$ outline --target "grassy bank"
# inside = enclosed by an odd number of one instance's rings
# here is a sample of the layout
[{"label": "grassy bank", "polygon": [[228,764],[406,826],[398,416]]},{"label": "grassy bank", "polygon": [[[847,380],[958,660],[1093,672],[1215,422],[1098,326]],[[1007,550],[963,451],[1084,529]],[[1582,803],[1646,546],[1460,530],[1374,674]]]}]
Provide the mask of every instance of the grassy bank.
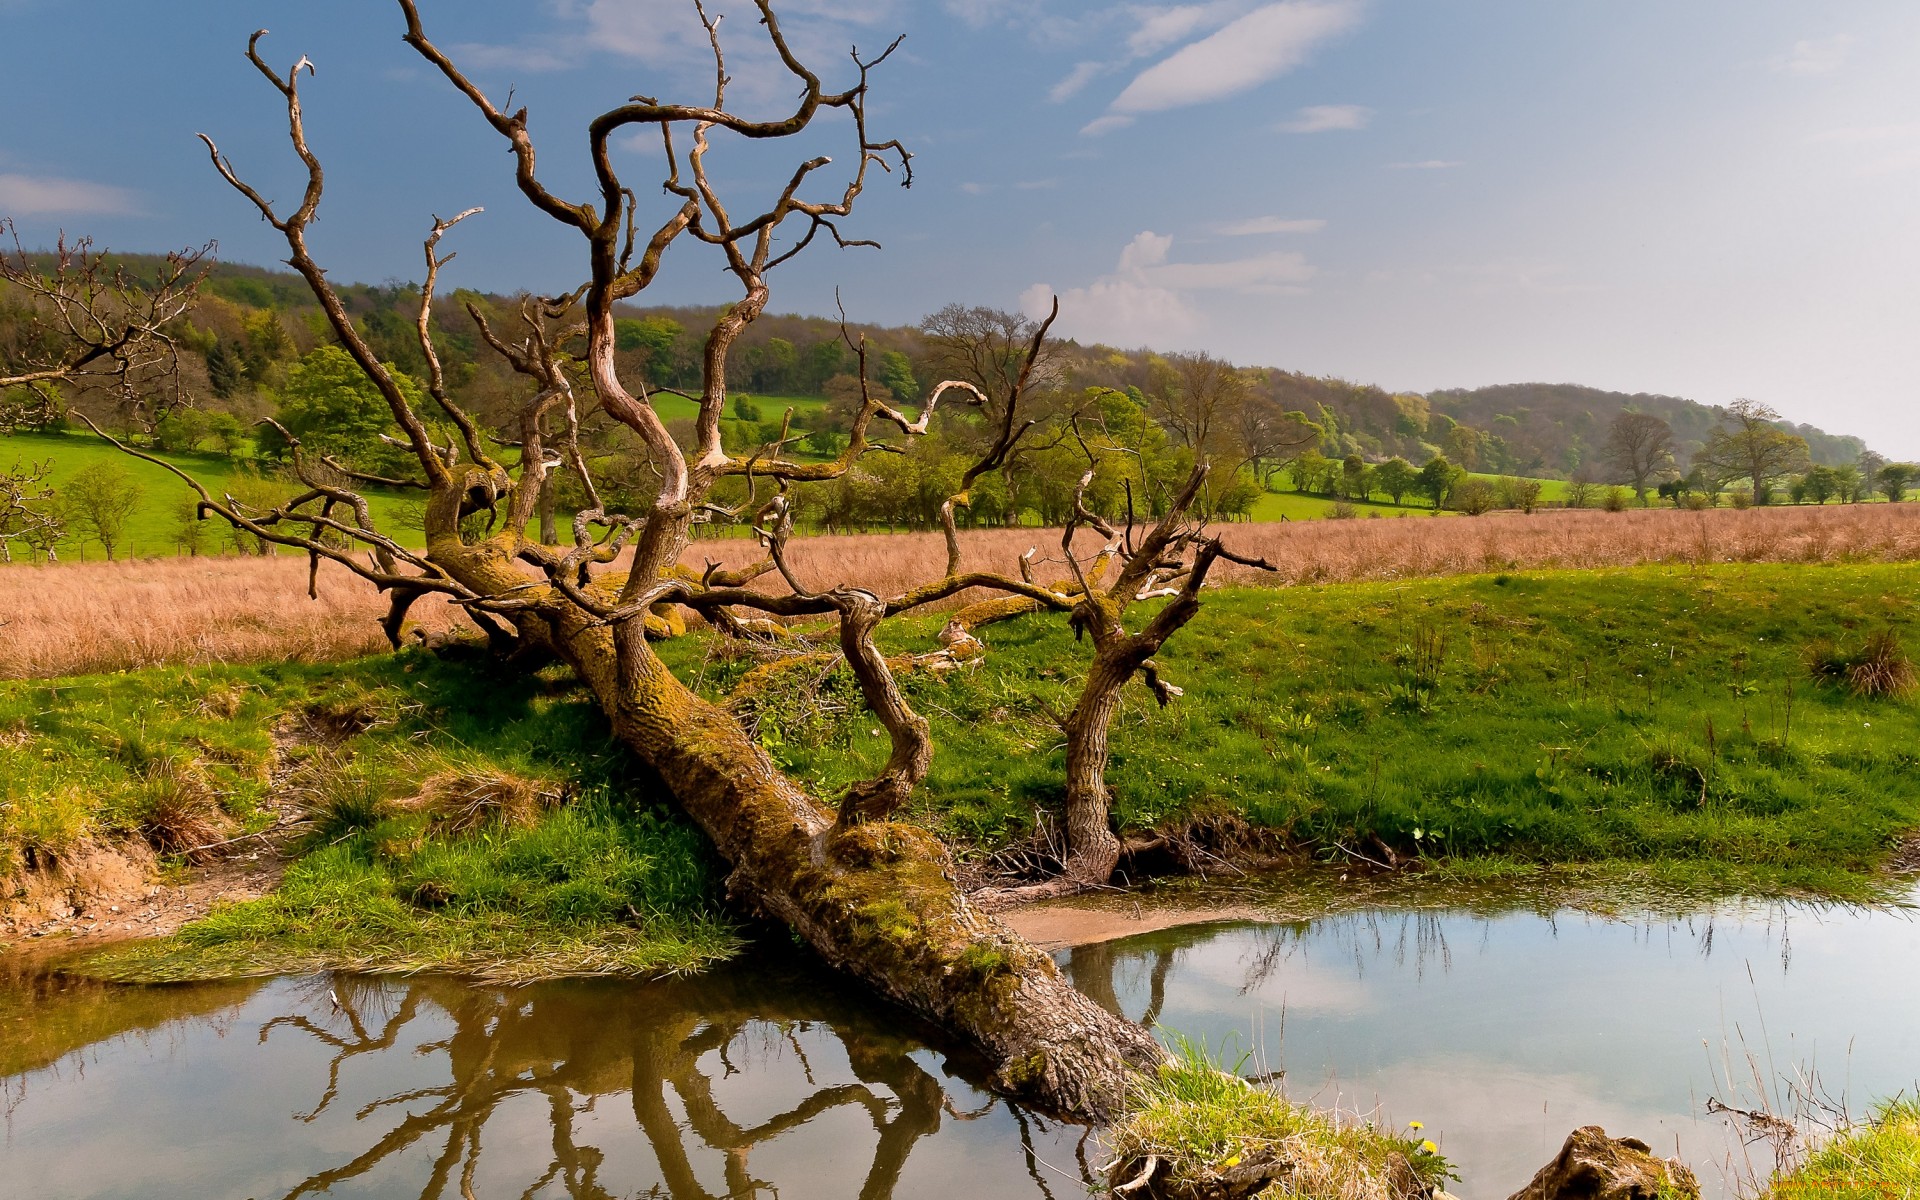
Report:
[{"label": "grassy bank", "polygon": [[[1158,661],[1187,695],[1162,711],[1142,689],[1130,689],[1116,725],[1109,781],[1122,830],[1257,828],[1331,859],[1420,855],[1468,859],[1487,878],[1546,862],[1664,864],[1746,885],[1849,891],[1846,874],[1872,870],[1920,820],[1920,708],[1908,699],[1861,696],[1810,671],[1809,656],[1854,654],[1877,631],[1911,643],[1920,578],[1908,566],[1734,566],[1493,575],[1304,589],[1219,591]],[[988,629],[989,657],[976,671],[907,679],[909,695],[933,723],[938,754],[915,815],[961,844],[987,851],[1029,836],[1060,800],[1064,750],[1050,715],[1070,708],[1085,655],[1061,619],[1037,615]],[[878,766],[886,754],[845,673],[814,673],[758,714],[761,739],[784,765],[827,795]],[[716,695],[751,664],[695,661],[706,649],[692,640],[668,649]]]},{"label": "grassy bank", "polygon": [[697,967],[732,953],[736,935],[715,904],[718,875],[698,832],[671,812],[611,739],[595,705],[552,676],[495,677],[482,665],[451,664],[413,654],[340,664],[168,669],[0,686],[0,881],[30,868],[56,868],[82,846],[138,838],[165,854],[194,858],[194,848],[275,827],[304,853],[271,898],[223,909],[177,938],[117,953],[104,972],[123,979],[246,975],[347,965],[378,970],[449,968],[497,978],[612,971],[644,974]]},{"label": "grassy bank", "polygon": [[1805,1200],[1814,1196],[1836,1200],[1883,1200],[1920,1195],[1920,1098],[1903,1098],[1883,1105],[1868,1121],[1834,1136],[1796,1168],[1773,1181],[1762,1200]]},{"label": "grassy bank", "polygon": [[[1425,857],[1453,881],[1508,890],[1572,863],[1588,891],[1615,875],[1631,889],[1875,897],[1876,870],[1920,822],[1920,708],[1910,698],[1859,696],[1831,671],[1871,642],[1912,643],[1917,580],[1910,566],[1861,564],[1540,572],[1290,589],[1221,589],[1159,661],[1187,695],[1164,711],[1131,688],[1115,726],[1110,782],[1124,833],[1171,831],[1211,851],[1283,846],[1334,863]],[[444,966],[498,976],[691,968],[732,952],[735,932],[717,908],[719,872],[699,838],[632,769],[593,704],[556,671],[525,678],[416,653],[336,664],[194,667],[0,685],[0,875],[59,863],[82,843],[140,837],[168,854],[288,822],[304,853],[274,897],[221,911],[177,938],[118,957],[121,977],[173,978],[349,965],[379,970]],[[1049,715],[1069,708],[1086,655],[1058,617],[1034,616],[987,629],[989,655],[978,669],[902,681],[933,725],[938,755],[911,814],[974,856],[1031,840],[1061,803],[1062,745]],[[846,671],[812,668],[765,692],[750,720],[773,757],[826,798],[879,765],[887,750]],[[682,677],[718,699],[759,661],[699,634],[661,646]],[[897,630],[896,649],[925,649],[938,619]]]},{"label": "grassy bank", "polygon": [[1238,1074],[1246,1063],[1222,1063],[1204,1046],[1177,1040],[1175,1060],[1143,1082],[1108,1137],[1117,1166],[1111,1178],[1117,1189],[1152,1178],[1155,1194],[1248,1195],[1276,1180],[1285,1194],[1383,1200],[1406,1193],[1407,1182],[1440,1188],[1455,1175],[1432,1141],[1423,1140],[1417,1125],[1403,1135],[1360,1121],[1344,1121],[1294,1104],[1267,1086],[1251,1083]]}]

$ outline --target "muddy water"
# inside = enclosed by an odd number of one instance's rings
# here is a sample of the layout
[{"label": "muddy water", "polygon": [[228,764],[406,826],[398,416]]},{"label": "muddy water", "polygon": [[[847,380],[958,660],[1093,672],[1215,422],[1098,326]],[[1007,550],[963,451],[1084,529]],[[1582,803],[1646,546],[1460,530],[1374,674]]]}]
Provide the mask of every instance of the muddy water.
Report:
[{"label": "muddy water", "polygon": [[[799,960],[758,950],[749,962],[693,980],[643,984],[584,980],[501,990],[442,979],[309,978],[170,988],[102,988],[19,968],[0,979],[0,1197],[630,1197],[1072,1197],[1101,1160],[1097,1142],[987,1095],[968,1062],[931,1048],[922,1032]],[[1172,927],[1059,952],[1080,987],[1128,1015],[1254,1052],[1248,1070],[1282,1070],[1291,1096],[1397,1123],[1418,1119],[1462,1168],[1461,1197],[1506,1197],[1577,1124],[1598,1123],[1686,1155],[1712,1191],[1771,1164],[1703,1112],[1707,1098],[1793,1107],[1780,1081],[1816,1073],[1826,1099],[1855,1102],[1913,1087],[1920,1070],[1920,923],[1901,913],[1760,906],[1677,920],[1607,920],[1564,913],[1383,909],[1306,921],[1281,921],[1238,898],[1234,922]]]},{"label": "muddy water", "polygon": [[1608,919],[1565,912],[1374,911],[1293,923],[1247,920],[1160,930],[1059,953],[1078,983],[1112,1009],[1249,1055],[1246,1071],[1283,1071],[1288,1095],[1398,1125],[1418,1119],[1460,1169],[1462,1197],[1507,1197],[1551,1158],[1570,1129],[1587,1123],[1638,1137],[1694,1166],[1708,1195],[1729,1196],[1774,1169],[1769,1145],[1748,1145],[1705,1108],[1709,1097],[1747,1109],[1823,1112],[1915,1090],[1920,1077],[1920,919],[1912,912],[1749,904],[1681,919]]}]

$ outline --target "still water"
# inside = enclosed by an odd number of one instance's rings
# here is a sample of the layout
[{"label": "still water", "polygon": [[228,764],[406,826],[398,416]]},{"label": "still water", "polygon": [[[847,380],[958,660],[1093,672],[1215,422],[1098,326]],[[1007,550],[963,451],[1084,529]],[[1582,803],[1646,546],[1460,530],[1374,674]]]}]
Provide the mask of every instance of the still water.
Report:
[{"label": "still water", "polygon": [[[21,970],[0,977],[0,1197],[658,1197],[691,1198],[1074,1197],[1102,1160],[1096,1140],[985,1094],[966,1060],[928,1048],[923,1032],[794,958],[757,951],[752,961],[697,979],[641,984],[589,980],[497,989],[442,979],[315,978],[173,988],[100,988]],[[1240,1048],[1249,1070],[1284,1071],[1289,1095],[1397,1124],[1418,1119],[1462,1170],[1461,1197],[1505,1197],[1548,1159],[1571,1127],[1594,1122],[1687,1156],[1711,1193],[1770,1161],[1705,1112],[1706,1099],[1791,1107],[1788,1082],[1814,1080],[1823,1098],[1855,1105],[1913,1087],[1920,1074],[1920,924],[1907,913],[1769,906],[1677,919],[1610,920],[1565,913],[1385,910],[1297,923],[1240,922],[1180,928],[1061,952],[1078,986],[1129,1016]]]}]

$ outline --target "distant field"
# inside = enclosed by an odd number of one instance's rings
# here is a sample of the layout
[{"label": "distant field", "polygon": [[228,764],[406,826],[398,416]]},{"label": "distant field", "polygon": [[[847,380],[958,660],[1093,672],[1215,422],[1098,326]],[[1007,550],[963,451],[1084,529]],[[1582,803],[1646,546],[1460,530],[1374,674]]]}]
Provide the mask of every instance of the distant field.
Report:
[{"label": "distant field", "polygon": [[[0,464],[50,462],[53,466],[47,481],[58,490],[77,473],[95,464],[112,463],[123,467],[143,489],[141,503],[128,522],[125,545],[115,551],[121,558],[162,557],[179,553],[180,509],[195,496],[186,483],[159,466],[137,459],[90,435],[20,433],[0,440]],[[213,453],[184,455],[158,455],[199,480],[217,497],[232,487],[239,471],[234,461]],[[367,495],[376,521],[388,528],[402,528],[395,510],[409,502],[403,493],[368,488]],[[60,548],[61,557],[85,561],[104,557],[101,546],[72,541]],[[204,552],[212,553],[230,546],[225,525],[208,522]]]},{"label": "distant field", "polygon": [[[1268,558],[1280,570],[1274,575],[1235,568],[1219,571],[1221,582],[1288,586],[1561,568],[1583,569],[1652,564],[1920,562],[1920,504],[1630,513],[1567,511],[1446,518],[1270,523],[1222,527],[1235,550]],[[245,662],[284,658],[315,661],[367,653],[384,644],[374,623],[386,604],[371,588],[332,566],[322,571],[318,603],[305,598],[306,563],[292,557],[18,566],[0,572],[0,678],[44,677],[174,663]],[[941,575],[945,550],[938,534],[810,536],[795,542],[792,558],[802,582],[814,587],[845,581],[891,594]],[[1059,579],[1058,532],[1030,529],[968,530],[960,535],[966,568],[1013,572],[1023,551],[1038,547],[1042,580]],[[688,563],[747,564],[762,553],[750,538],[700,538],[687,551]],[[440,600],[418,604],[413,614],[425,624],[442,626],[463,620]]]}]

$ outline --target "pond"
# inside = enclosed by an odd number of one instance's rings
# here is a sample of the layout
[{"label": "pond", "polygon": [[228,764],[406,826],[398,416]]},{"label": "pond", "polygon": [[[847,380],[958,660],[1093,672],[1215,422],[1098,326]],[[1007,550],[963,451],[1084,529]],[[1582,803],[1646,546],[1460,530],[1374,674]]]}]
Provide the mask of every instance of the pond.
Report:
[{"label": "pond", "polygon": [[[693,979],[638,984],[596,979],[497,989],[441,978],[324,977],[161,988],[108,988],[15,967],[0,980],[0,1192],[37,1197],[473,1196],[478,1197],[1072,1197],[1103,1161],[1097,1139],[989,1096],[966,1057],[929,1049],[926,1033],[791,954],[757,950],[748,962]],[[1417,1119],[1461,1168],[1465,1199],[1505,1197],[1550,1157],[1571,1127],[1594,1122],[1688,1158],[1712,1194],[1769,1163],[1764,1146],[1747,1152],[1705,1102],[1794,1104],[1784,1081],[1816,1077],[1822,1098],[1853,1104],[1913,1087],[1920,1074],[1920,925],[1908,913],[1773,905],[1733,907],[1682,919],[1607,919],[1564,912],[1381,909],[1306,922],[1251,919],[1191,925],[1063,950],[1059,957],[1083,990],[1127,1014],[1249,1053],[1246,1070],[1283,1071],[1290,1096],[1397,1124]]]}]

